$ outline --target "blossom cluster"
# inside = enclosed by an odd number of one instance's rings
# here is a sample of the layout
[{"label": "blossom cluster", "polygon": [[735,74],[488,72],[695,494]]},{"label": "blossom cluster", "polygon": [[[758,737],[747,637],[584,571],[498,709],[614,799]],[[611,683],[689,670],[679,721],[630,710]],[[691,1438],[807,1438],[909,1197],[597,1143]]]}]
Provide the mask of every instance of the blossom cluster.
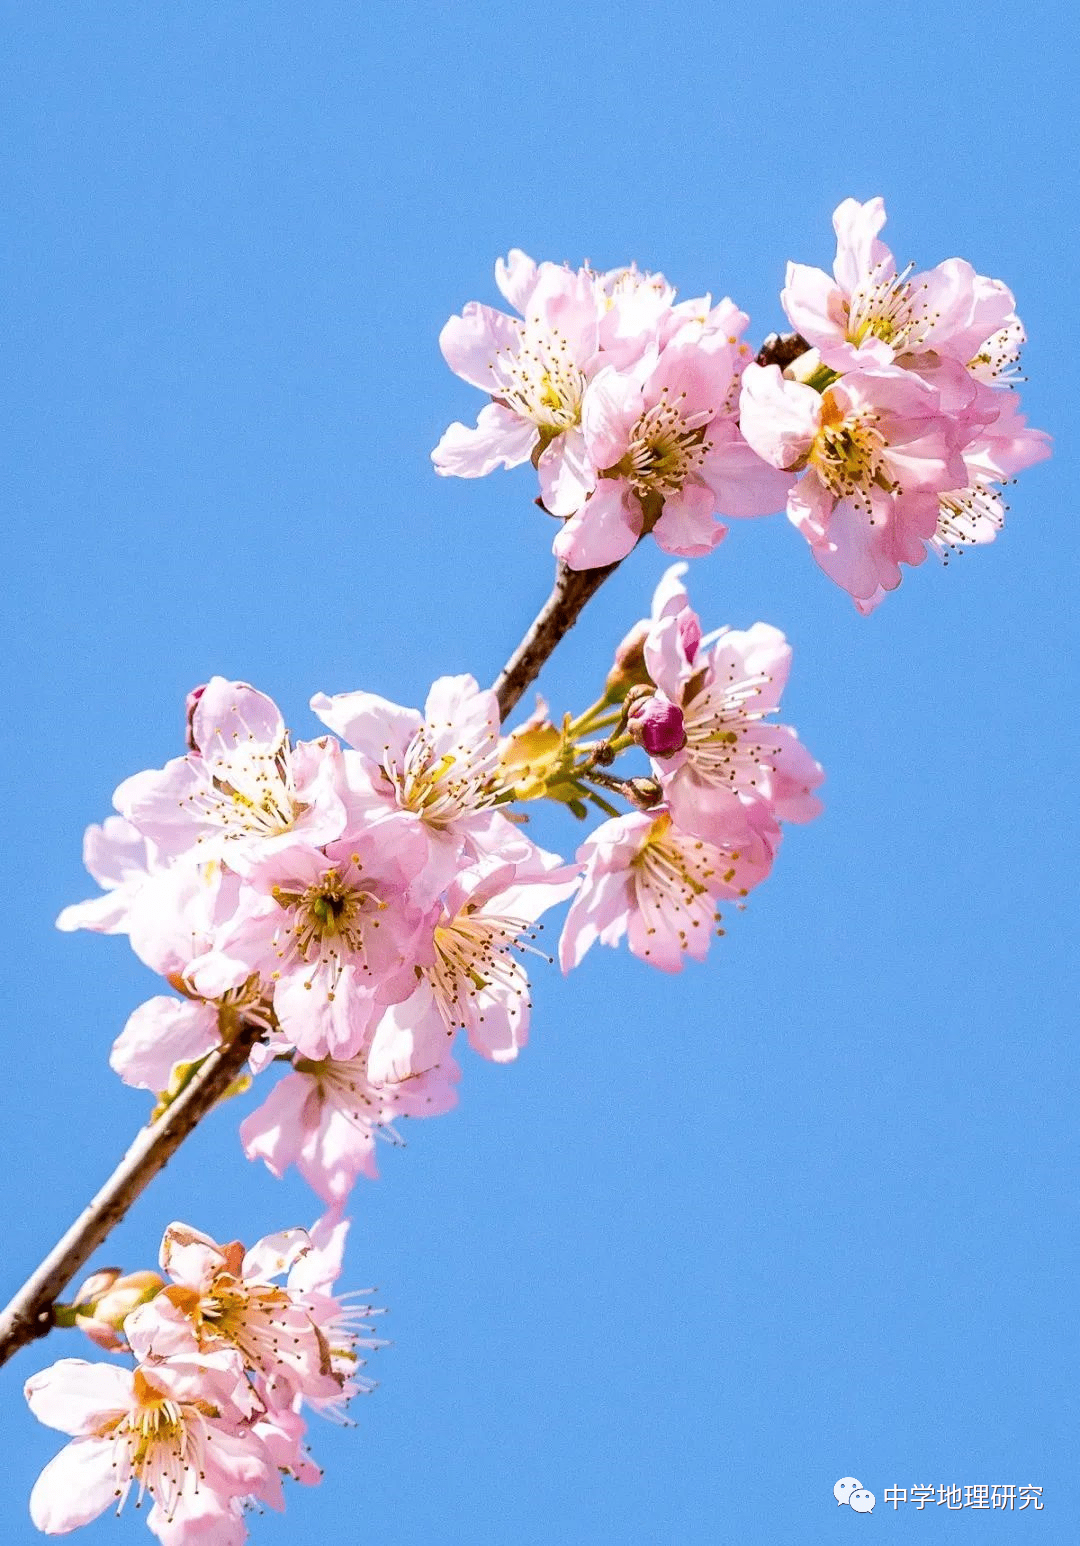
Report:
[{"label": "blossom cluster", "polygon": [[372,1307],[348,1302],[331,1292],[340,1270],[348,1224],[331,1211],[309,1233],[299,1228],[264,1238],[247,1250],[238,1240],[224,1245],[181,1223],[170,1225],[161,1244],[160,1266],[167,1279],[146,1272],[118,1281],[116,1272],[97,1273],[76,1294],[80,1322],[97,1343],[134,1356],[134,1367],[65,1357],[29,1379],[24,1393],[39,1420],[73,1438],[44,1469],[31,1494],[30,1515],[44,1533],[63,1534],[91,1521],[111,1506],[121,1508],[132,1488],[153,1501],[146,1523],[164,1546],[239,1546],[248,1537],[243,1513],[249,1503],[283,1508],[282,1477],[314,1485],[323,1474],[304,1449],[304,1407],[333,1416],[351,1396],[370,1388],[358,1350],[381,1345],[369,1336]]},{"label": "blossom cluster", "polygon": [[699,960],[706,956],[719,900],[739,901],[768,875],[780,843],[782,822],[810,821],[821,809],[814,791],[825,775],[790,727],[772,722],[791,664],[791,650],[780,630],[760,622],[745,631],[723,628],[705,637],[682,582],[685,564],[670,567],[654,594],[651,616],[628,635],[616,656],[615,690],[625,692],[623,719],[629,736],[650,755],[655,792],[646,809],[611,818],[586,839],[577,856],[584,873],[560,940],[560,959],[565,971],[578,964],[593,943],[615,944],[625,936],[633,954],[664,971],[679,971],[686,957]]},{"label": "blossom cluster", "polygon": [[[360,690],[310,700],[326,733],[294,741],[275,702],[249,684],[216,676],[188,696],[185,753],[118,786],[114,814],[87,831],[83,855],[103,894],[63,910],[59,927],[121,934],[171,989],[136,1008],[111,1050],[114,1071],[167,1106],[205,1059],[243,1033],[251,1077],[270,1089],[239,1126],[245,1153],[280,1177],[293,1165],[330,1209],[309,1234],[290,1230],[245,1250],[174,1223],[165,1234],[158,1273],[96,1273],[64,1312],[102,1348],[132,1354],[134,1369],[65,1358],[27,1383],[35,1415],[74,1438],[38,1479],[30,1509],[41,1530],[64,1534],[136,1488],[154,1501],[148,1522],[164,1546],[241,1546],[249,1501],[280,1507],[282,1476],[310,1484],[322,1474],[303,1450],[304,1408],[333,1413],[367,1384],[359,1373],[369,1311],[333,1295],[348,1224],[342,1209],[359,1176],[376,1176],[376,1138],[396,1138],[395,1120],[443,1114],[456,1104],[458,1032],[486,1059],[511,1062],[528,1040],[531,1004],[527,964],[547,910],[569,901],[557,954],[567,973],[597,944],[619,945],[665,973],[705,958],[723,906],[738,905],[771,872],[785,825],[814,819],[823,770],[778,712],[793,657],[783,633],[765,622],[704,633],[676,563],[662,576],[649,613],[622,639],[599,699],[580,714],[553,721],[541,701],[532,719],[503,735],[498,697],[467,675],[439,677],[420,712]],[[453,423],[432,455],[439,473],[470,477],[532,461],[543,508],[560,522],[553,550],[571,571],[616,564],[648,533],[671,555],[704,555],[726,535],[719,518],[788,513],[821,567],[868,613],[900,580],[901,566],[991,539],[1003,523],[1002,483],[1049,452],[1045,434],[1027,427],[1013,390],[1023,333],[1009,289],[954,258],[923,275],[899,270],[880,238],[885,206],[847,199],[834,214],[838,251],[832,276],[792,263],[781,300],[795,333],[768,341],[756,358],[743,338],[749,320],[730,299],[681,301],[661,274],[537,264],[517,249],[495,271],[514,316],[473,302],[442,329],[441,350],[456,373],[491,396],[473,428]],[[524,806],[538,798],[604,817],[568,863],[526,836]]]},{"label": "blossom cluster", "polygon": [[293,743],[276,704],[248,684],[215,678],[191,696],[188,754],[125,780],[114,794],[118,813],[87,832],[85,861],[107,894],[62,912],[59,927],[126,931],[139,958],[168,979],[182,997],[156,996],[135,1011],[112,1049],[111,1065],[129,1083],[160,1092],[225,1039],[242,1019],[263,1029],[251,1061],[254,1074],[286,1061],[292,1069],[241,1127],[245,1148],[278,1175],[293,1162],[325,1202],[343,1200],[359,1173],[374,1174],[374,1134],[398,1116],[427,1116],[453,1106],[459,1074],[450,1046],[459,1027],[481,1054],[498,1062],[513,1058],[528,1036],[528,981],[521,959],[540,914],[575,888],[575,873],[529,840],[498,808],[498,704],[469,677],[443,677],[432,686],[423,715],[362,691],[314,698],[315,711],[347,744],[330,735]]},{"label": "blossom cluster", "polygon": [[533,459],[538,473],[543,507],[563,521],[553,549],[572,569],[585,569],[617,562],[649,531],[667,553],[690,556],[708,553],[727,533],[715,516],[747,517],[768,514],[780,506],[793,479],[758,457],[738,430],[739,381],[753,355],[742,337],[750,319],[727,297],[714,306],[710,296],[679,302],[664,276],[629,267],[604,272],[538,264],[516,249],[496,265],[497,284],[520,318],[474,302],[444,326],[439,346],[456,374],[492,396],[473,429],[453,423],[432,455],[441,474],[474,477]]},{"label": "blossom cluster", "polygon": [[[509,1062],[528,1039],[530,1000],[525,960],[543,912],[572,897],[559,951],[565,971],[577,965],[593,942],[626,941],[640,959],[669,972],[706,954],[719,900],[740,900],[770,872],[784,821],[812,818],[821,771],[789,727],[772,723],[791,660],[784,636],[766,624],[704,636],[675,564],[659,584],[650,614],[622,642],[602,697],[569,738],[534,721],[502,737],[497,699],[468,676],[438,679],[421,714],[364,691],[313,697],[311,707],[333,734],[294,742],[275,703],[250,685],[217,677],[188,696],[186,753],[117,787],[115,815],[88,829],[83,853],[104,894],[63,910],[59,926],[128,934],[133,950],[175,989],[136,1008],[113,1047],[110,1063],[125,1081],[171,1100],[194,1066],[246,1026],[257,1031],[249,1066],[256,1077],[282,1062],[289,1069],[239,1127],[246,1152],[279,1176],[293,1163],[332,1210],[310,1235],[295,1230],[244,1251],[173,1224],[161,1249],[163,1273],[99,1274],[76,1297],[70,1320],[105,1348],[133,1353],[135,1371],[65,1359],[28,1382],[31,1409],[75,1439],[43,1472],[30,1504],[35,1522],[50,1534],[75,1529],[135,1484],[155,1501],[148,1522],[166,1546],[235,1546],[244,1539],[244,1500],[281,1504],[281,1474],[309,1483],[320,1474],[301,1452],[301,1405],[336,1407],[358,1388],[355,1316],[330,1294],[347,1226],[340,1209],[359,1175],[375,1175],[374,1139],[400,1116],[432,1116],[453,1106],[459,1073],[451,1045],[459,1029],[484,1057]],[[601,824],[569,864],[529,840],[509,806],[557,792],[565,777],[603,809],[616,789],[635,807]],[[652,774],[620,780],[608,771],[620,755],[647,753]],[[538,738],[556,760],[528,762]]]},{"label": "blossom cluster", "polygon": [[846,199],[833,215],[838,246],[832,274],[791,262],[781,303],[806,350],[781,371],[779,364],[749,366],[741,382],[740,425],[751,445],[775,467],[803,473],[786,498],[788,517],[807,539],[818,565],[867,612],[901,582],[900,565],[918,565],[931,548],[940,554],[992,540],[1004,522],[1001,483],[1049,454],[1048,436],[1027,426],[1013,391],[1024,334],[1010,289],[957,258],[924,273],[901,270],[879,236],[886,217],[881,198],[862,203]]},{"label": "blossom cluster", "polygon": [[923,274],[900,269],[878,235],[886,219],[883,200],[845,200],[833,215],[838,245],[833,274],[792,262],[780,300],[795,331],[754,357],[742,337],[750,319],[729,299],[679,301],[663,276],[626,268],[603,272],[535,263],[517,249],[496,265],[496,283],[519,317],[473,302],[446,324],[439,341],[455,373],[492,396],[473,429],[453,423],[432,454],[440,474],[474,477],[532,459],[539,474],[542,507],[562,521],[553,549],[573,569],[597,567],[620,560],[649,531],[666,552],[689,556],[708,552],[727,532],[716,516],[761,516],[785,509],[822,569],[867,613],[900,582],[900,566],[992,541],[1004,522],[1002,483],[1050,453],[1048,436],[1027,426],[1014,391],[1024,331],[1008,287],[954,258]]}]

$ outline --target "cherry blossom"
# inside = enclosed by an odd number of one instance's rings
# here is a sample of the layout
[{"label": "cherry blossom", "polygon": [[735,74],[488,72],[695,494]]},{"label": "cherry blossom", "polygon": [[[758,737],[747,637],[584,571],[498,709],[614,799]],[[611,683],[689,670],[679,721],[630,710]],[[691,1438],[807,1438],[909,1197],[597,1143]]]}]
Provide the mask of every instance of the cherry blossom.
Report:
[{"label": "cherry blossom", "polygon": [[454,874],[463,848],[480,853],[504,836],[508,823],[493,807],[501,794],[498,778],[499,712],[494,692],[480,689],[473,676],[441,677],[430,688],[423,715],[366,692],[315,695],[310,704],[315,713],[358,754],[346,757],[346,772],[351,788],[350,829],[382,820],[395,822],[394,840],[413,858],[412,894],[437,895]]},{"label": "cherry blossom", "polygon": [[570,909],[560,940],[560,962],[565,973],[578,965],[594,942],[615,946],[625,936],[632,954],[666,972],[679,972],[686,957],[700,961],[706,957],[719,899],[739,900],[767,875],[781,834],[763,804],[753,809],[752,819],[760,825],[749,857],[733,845],[718,846],[679,830],[667,812],[656,814],[637,812],[609,820],[596,829],[577,852],[585,867],[581,888]]},{"label": "cherry blossom", "polygon": [[697,616],[688,608],[672,609],[677,596],[667,576],[663,584],[669,610],[653,624],[644,647],[645,661],[659,692],[648,702],[677,709],[681,735],[670,748],[653,751],[653,765],[673,820],[682,831],[716,842],[716,834],[748,851],[761,836],[760,819],[754,808],[763,802],[775,818],[786,821],[809,822],[822,808],[813,791],[825,775],[790,727],[765,721],[778,709],[793,655],[782,632],[760,621],[745,631],[724,628],[702,640]]},{"label": "cherry blossom", "polygon": [[217,935],[216,947],[190,965],[185,979],[197,995],[213,999],[248,982],[253,972],[272,987],[273,1010],[284,1035],[305,1057],[355,1057],[382,1008],[407,996],[415,984],[414,965],[430,943],[423,914],[407,897],[407,880],[398,863],[389,831],[375,827],[362,839],[316,849],[295,840],[250,864],[237,911]]},{"label": "cherry blossom", "polygon": [[968,262],[953,258],[924,273],[898,270],[891,251],[878,239],[886,218],[884,201],[878,197],[861,204],[850,197],[840,204],[832,217],[838,245],[832,280],[821,270],[790,262],[781,299],[790,322],[810,344],[816,346],[826,364],[839,371],[886,366],[896,361],[918,370],[921,355],[942,355],[980,372],[985,380],[1001,381],[1015,362],[1023,337],[1012,294],[1004,284],[977,274]]},{"label": "cherry blossom", "polygon": [[[772,465],[808,472],[788,498],[788,515],[810,543],[819,566],[851,593],[860,612],[867,613],[900,581],[900,566],[920,564],[928,548],[944,553],[991,540],[1002,523],[999,462],[989,448],[1002,446],[1011,474],[1049,454],[1048,437],[1028,428],[1005,388],[1014,385],[1024,332],[1009,288],[954,258],[921,275],[899,270],[879,235],[885,220],[884,202],[879,197],[862,204],[848,198],[834,212],[837,252],[832,279],[820,270],[790,263],[782,299],[789,318],[811,348],[780,375],[776,366],[746,372],[740,419],[746,437]],[[919,407],[917,381],[935,393]]]},{"label": "cherry blossom", "polygon": [[477,478],[499,466],[512,467],[535,457],[545,506],[554,513],[570,513],[590,490],[595,476],[586,455],[581,426],[582,403],[588,372],[594,367],[599,347],[599,309],[593,277],[588,270],[571,271],[551,264],[535,265],[518,250],[495,271],[503,291],[524,313],[524,321],[478,303],[470,303],[444,326],[439,342],[446,361],[458,376],[491,395],[492,402],[481,411],[475,429],[454,422],[431,455],[438,473]]},{"label": "cherry blossom", "polygon": [[737,339],[749,321],[730,301],[724,301],[702,321],[686,322],[663,348],[651,347],[632,369],[603,368],[590,383],[582,413],[587,453],[600,474],[595,490],[569,518],[555,539],[554,550],[572,569],[593,568],[620,560],[650,530],[665,552],[692,555],[706,554],[721,541],[726,531],[715,515],[756,516],[779,510],[793,479],[765,463],[740,434],[736,417],[740,377],[750,353]]},{"label": "cherry blossom", "polygon": [[512,1061],[527,1041],[531,1003],[523,955],[543,955],[533,943],[536,922],[547,908],[571,896],[578,886],[577,867],[562,866],[555,856],[536,850],[534,859],[523,865],[490,860],[460,874],[449,887],[440,920],[435,927],[433,961],[421,969],[422,983],[409,1003],[391,1012],[416,1030],[430,1034],[439,1027],[452,1036],[458,1028],[465,1029],[472,1049],[495,1062]]},{"label": "cherry blossom", "polygon": [[251,1408],[236,1405],[238,1383],[236,1355],[227,1353],[134,1368],[64,1358],[26,1381],[26,1400],[39,1420],[74,1438],[43,1470],[31,1494],[30,1509],[34,1524],[45,1533],[65,1534],[124,1502],[133,1484],[155,1504],[147,1520],[150,1529],[171,1546],[235,1546],[247,1533],[237,1534],[232,1499],[254,1497],[279,1509],[283,1502],[278,1471],[268,1447],[246,1422]]},{"label": "cherry blossom", "polygon": [[234,1350],[244,1370],[273,1380],[291,1396],[336,1397],[341,1385],[330,1369],[325,1341],[310,1312],[287,1287],[275,1282],[312,1246],[306,1231],[297,1228],[264,1238],[247,1250],[238,1241],[222,1246],[192,1227],[174,1222],[165,1232],[159,1265],[172,1282],[160,1294],[128,1316],[123,1330],[138,1358],[170,1359]]},{"label": "cherry blossom", "polygon": [[766,460],[806,474],[788,495],[788,518],[806,536],[818,565],[858,601],[900,584],[900,563],[916,565],[925,557],[925,542],[934,535],[938,518],[938,493],[967,482],[961,449],[975,431],[970,419],[946,416],[937,389],[913,373],[891,366],[842,376],[821,392],[803,382],[784,378],[777,366],[749,366],[743,377],[740,420],[744,434]]},{"label": "cherry blossom", "polygon": [[359,1175],[376,1176],[376,1135],[397,1138],[391,1122],[401,1116],[422,1117],[442,1114],[456,1104],[456,1083],[461,1074],[449,1052],[442,1026],[408,1025],[407,1004],[387,1010],[376,1029],[370,1046],[350,1060],[293,1058],[292,1071],[279,1081],[265,1102],[241,1122],[240,1135],[248,1158],[261,1159],[278,1178],[293,1164],[321,1198],[329,1204],[346,1197]]},{"label": "cherry blossom", "polygon": [[235,868],[244,846],[254,849],[299,835],[318,845],[341,835],[345,825],[338,746],[328,738],[292,746],[279,709],[272,700],[245,683],[214,677],[201,692],[189,717],[192,751],[159,770],[148,770],[123,781],[113,798],[119,812],[164,855],[174,856],[198,846],[202,859],[227,856]]}]

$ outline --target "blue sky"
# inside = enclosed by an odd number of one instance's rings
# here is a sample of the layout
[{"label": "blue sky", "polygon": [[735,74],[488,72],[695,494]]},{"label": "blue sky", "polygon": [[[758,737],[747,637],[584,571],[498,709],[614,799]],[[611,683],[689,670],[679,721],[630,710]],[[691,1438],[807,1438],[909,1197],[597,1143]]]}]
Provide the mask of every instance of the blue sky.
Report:
[{"label": "blue sky", "polygon": [[[730,293],[751,315],[755,339],[779,325],[784,261],[831,262],[830,211],[842,197],[885,195],[896,256],[927,266],[955,253],[1012,285],[1028,330],[1026,410],[1057,437],[1056,458],[1021,478],[1004,538],[942,570],[931,560],[867,621],[819,572],[784,519],[744,524],[689,579],[707,625],[775,622],[796,648],[785,715],[828,768],[825,816],[789,834],[776,870],[703,967],[668,980],[622,954],[595,951],[571,980],[539,973],[531,1046],[509,1069],[467,1057],[458,1112],[411,1128],[355,1196],[347,1278],[390,1307],[377,1392],[355,1410],[357,1428],[312,1434],[327,1480],[251,1526],[253,1541],[404,1546],[773,1542],[1075,1540],[1080,1526],[1076,1406],[1075,679],[1069,660],[1077,476],[1064,392],[1075,362],[1071,261],[1076,239],[1072,18],[1064,7],[939,4],[861,10],[571,5],[102,4],[4,6],[6,548],[3,891],[8,939],[2,1277],[12,1291],[104,1177],[146,1112],[106,1068],[109,1043],[154,982],[121,941],[54,933],[54,914],[93,889],[80,868],[80,837],[123,776],[176,754],[184,692],[214,672],[250,680],[278,699],[298,736],[315,733],[309,695],[364,687],[413,704],[444,671],[492,679],[549,588],[551,535],[527,470],[471,484],[435,478],[428,455],[446,424],[480,405],[438,356],[438,328],[470,298],[495,301],[491,263],[515,244],[540,257],[661,268],[684,295]],[[223,1239],[314,1220],[319,1205],[298,1179],[276,1183],[238,1150],[240,1104],[217,1112],[143,1198],[99,1260],[149,1265],[165,1224],[179,1217]],[[541,684],[558,711],[587,702],[619,636],[646,608],[664,556],[644,545],[600,594]],[[19,1382],[54,1356],[91,1354],[59,1332],[8,1369],[0,1540],[39,1540],[25,1512],[32,1479],[60,1442],[24,1410]],[[1041,1484],[1041,1514],[886,1508],[886,1486]],[[87,1544],[149,1538],[132,1508],[83,1532]],[[871,1517],[836,1508],[831,1486],[854,1474],[879,1498]],[[555,812],[538,834],[568,852],[581,833]]]}]

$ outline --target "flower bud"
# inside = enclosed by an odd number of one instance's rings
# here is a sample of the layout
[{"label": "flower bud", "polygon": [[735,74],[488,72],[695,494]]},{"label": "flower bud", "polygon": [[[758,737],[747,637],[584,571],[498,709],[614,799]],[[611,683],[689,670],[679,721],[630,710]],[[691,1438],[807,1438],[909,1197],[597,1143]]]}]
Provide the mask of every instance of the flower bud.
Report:
[{"label": "flower bud", "polygon": [[606,680],[606,695],[613,701],[621,700],[632,687],[640,685],[653,685],[645,664],[644,647],[651,625],[648,621],[642,620],[635,624],[616,648],[613,666]]},{"label": "flower bud", "polygon": [[663,791],[659,783],[655,779],[642,777],[634,777],[625,781],[625,791],[634,804],[641,809],[651,809],[660,803],[663,797]]},{"label": "flower bud", "polygon": [[73,1303],[77,1306],[91,1305],[110,1289],[121,1276],[121,1269],[112,1267],[98,1270],[84,1281],[74,1295]]},{"label": "flower bud", "polygon": [[652,757],[668,757],[681,750],[687,744],[682,710],[663,696],[657,694],[641,698],[632,705],[627,716],[627,730],[634,740]]},{"label": "flower bud", "polygon": [[[110,1351],[122,1350],[125,1345],[121,1333],[126,1316],[138,1306],[154,1298],[164,1288],[164,1281],[158,1273],[150,1270],[139,1271],[121,1276],[116,1269],[107,1269],[87,1280],[76,1297],[77,1311],[74,1322],[97,1346]],[[104,1281],[100,1294],[86,1292],[96,1288],[99,1279]]]}]

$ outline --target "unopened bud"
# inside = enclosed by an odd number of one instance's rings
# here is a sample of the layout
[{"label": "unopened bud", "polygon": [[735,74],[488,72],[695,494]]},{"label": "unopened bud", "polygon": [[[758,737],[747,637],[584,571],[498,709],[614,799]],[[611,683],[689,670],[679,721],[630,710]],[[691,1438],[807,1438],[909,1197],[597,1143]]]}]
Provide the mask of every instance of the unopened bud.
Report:
[{"label": "unopened bud", "polygon": [[615,701],[623,698],[630,689],[639,685],[651,685],[651,678],[645,664],[644,646],[652,625],[647,620],[637,622],[625,636],[615,651],[614,663],[606,681],[607,696]]},{"label": "unopened bud", "polygon": [[[115,1352],[125,1346],[120,1335],[127,1315],[140,1305],[154,1298],[164,1288],[164,1281],[158,1273],[150,1270],[138,1271],[122,1276],[113,1268],[89,1278],[76,1297],[75,1323],[98,1347]],[[109,1279],[100,1295],[93,1295],[91,1303],[85,1290],[94,1287],[96,1278]]]},{"label": "unopened bud", "polygon": [[94,1273],[83,1282],[75,1293],[73,1302],[77,1306],[91,1305],[109,1290],[122,1275],[121,1268],[104,1268]]},{"label": "unopened bud", "polygon": [[660,803],[663,797],[663,791],[660,785],[654,778],[634,777],[624,781],[624,791],[635,805],[642,809],[650,809]]},{"label": "unopened bud", "polygon": [[681,750],[686,744],[683,714],[679,707],[660,695],[652,695],[640,699],[632,705],[627,716],[627,730],[632,737],[650,756],[662,758],[670,756]]}]

